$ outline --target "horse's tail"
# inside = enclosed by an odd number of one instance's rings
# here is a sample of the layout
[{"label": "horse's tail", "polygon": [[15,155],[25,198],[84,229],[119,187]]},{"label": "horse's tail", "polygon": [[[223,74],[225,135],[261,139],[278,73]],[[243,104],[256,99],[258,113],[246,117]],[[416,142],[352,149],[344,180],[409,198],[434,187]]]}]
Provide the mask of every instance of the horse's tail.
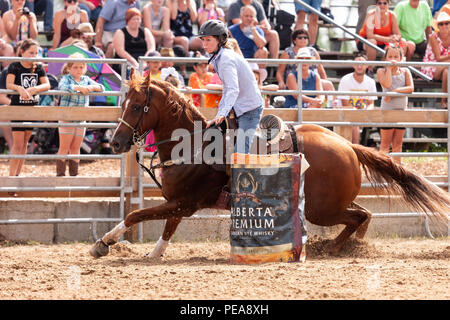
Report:
[{"label": "horse's tail", "polygon": [[382,183],[386,183],[386,185],[381,185],[388,193],[390,189],[396,191],[414,208],[426,214],[431,217],[438,218],[439,222],[444,222],[446,227],[449,220],[450,204],[450,198],[449,194],[422,177],[403,167],[395,163],[392,158],[373,149],[352,143],[352,147],[358,158],[369,181],[373,187],[378,186]]}]

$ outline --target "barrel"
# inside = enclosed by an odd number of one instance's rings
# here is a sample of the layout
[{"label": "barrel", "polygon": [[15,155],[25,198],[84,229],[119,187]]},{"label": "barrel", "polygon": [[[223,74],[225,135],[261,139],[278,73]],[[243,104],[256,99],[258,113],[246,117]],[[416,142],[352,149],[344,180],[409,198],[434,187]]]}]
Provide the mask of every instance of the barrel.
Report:
[{"label": "barrel", "polygon": [[301,154],[287,154],[253,155],[233,153],[231,164],[231,214],[230,237],[231,248],[230,259],[231,263],[248,264],[270,262],[292,262],[305,261],[306,255],[305,246],[307,237],[306,232],[304,214],[304,193],[303,188],[304,172],[308,165]]}]

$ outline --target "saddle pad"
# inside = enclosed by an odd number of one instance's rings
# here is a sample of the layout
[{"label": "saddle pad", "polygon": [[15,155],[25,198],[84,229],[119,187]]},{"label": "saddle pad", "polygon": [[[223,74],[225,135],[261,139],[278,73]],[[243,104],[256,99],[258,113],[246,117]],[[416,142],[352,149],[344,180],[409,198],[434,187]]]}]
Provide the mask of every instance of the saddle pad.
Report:
[{"label": "saddle pad", "polygon": [[236,153],[232,155],[231,174],[231,220],[230,235],[231,249],[230,258],[232,263],[245,263],[282,262],[305,261],[306,230],[304,226],[304,211],[303,178],[301,174],[302,154],[247,155]]}]

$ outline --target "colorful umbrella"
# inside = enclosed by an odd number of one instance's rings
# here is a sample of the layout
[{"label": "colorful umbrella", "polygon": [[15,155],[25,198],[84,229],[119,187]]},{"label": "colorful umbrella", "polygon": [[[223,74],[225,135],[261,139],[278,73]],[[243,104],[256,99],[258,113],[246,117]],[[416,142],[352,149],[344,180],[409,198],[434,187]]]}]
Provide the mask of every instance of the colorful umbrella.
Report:
[{"label": "colorful umbrella", "polygon": [[[87,63],[87,75],[100,84],[104,85],[106,91],[120,91],[121,83],[121,76],[112,69],[108,64],[99,62],[100,63]],[[48,52],[48,58],[66,58],[74,53],[81,53],[85,58],[98,59],[101,61],[101,57],[93,53],[75,45],[71,45],[67,46],[64,46]],[[96,96],[93,102],[100,104],[117,105],[118,101],[118,96],[113,96],[109,97],[105,96]],[[64,63],[52,62],[48,64],[48,73],[52,74],[60,78],[61,73]]]}]

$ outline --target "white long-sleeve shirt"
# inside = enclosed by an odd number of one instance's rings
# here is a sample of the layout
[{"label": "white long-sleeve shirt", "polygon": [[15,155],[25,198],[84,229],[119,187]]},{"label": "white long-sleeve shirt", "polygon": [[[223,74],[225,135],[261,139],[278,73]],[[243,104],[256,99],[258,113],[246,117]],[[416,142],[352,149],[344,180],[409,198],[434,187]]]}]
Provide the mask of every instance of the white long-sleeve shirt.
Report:
[{"label": "white long-sleeve shirt", "polygon": [[229,49],[221,48],[216,56],[212,59],[211,63],[217,73],[223,84],[223,90],[222,97],[219,104],[219,110],[216,117],[227,116],[233,107],[236,115],[238,117],[247,112],[255,109],[263,105],[263,100],[254,75],[247,61],[240,55]]}]

